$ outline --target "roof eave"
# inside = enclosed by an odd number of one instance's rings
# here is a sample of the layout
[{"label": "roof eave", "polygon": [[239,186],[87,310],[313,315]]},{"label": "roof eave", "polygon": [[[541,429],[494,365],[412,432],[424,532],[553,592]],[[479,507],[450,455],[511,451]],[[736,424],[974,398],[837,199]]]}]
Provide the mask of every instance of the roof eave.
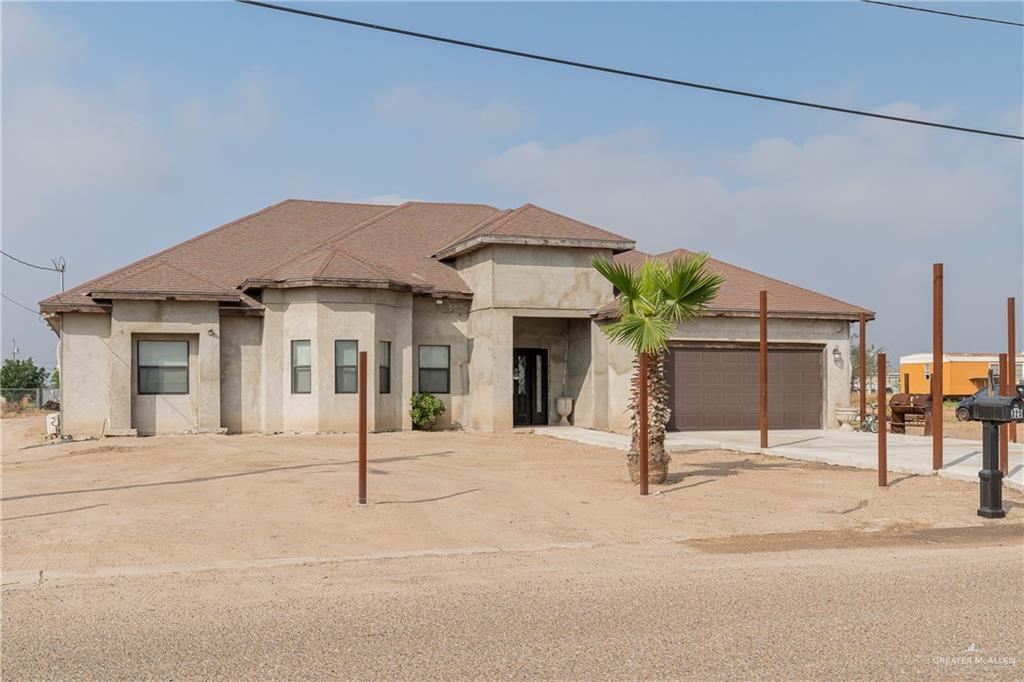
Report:
[{"label": "roof eave", "polygon": [[167,300],[205,302],[231,302],[240,300],[238,293],[228,292],[207,292],[164,290],[94,290],[86,294],[94,299],[121,300]]},{"label": "roof eave", "polygon": [[427,285],[417,285],[386,279],[339,278],[323,277],[305,277],[280,280],[274,279],[251,278],[245,281],[239,288],[243,290],[265,288],[274,288],[283,289],[290,288],[313,287],[354,288],[386,290],[411,293],[419,295],[426,295],[436,298],[449,298],[472,299],[472,292],[440,289]]},{"label": "roof eave", "polygon": [[[778,319],[803,319],[834,320],[848,322],[854,322],[859,321],[860,312],[812,311],[768,310],[768,317]],[[750,309],[739,309],[707,308],[702,316],[707,317],[722,317],[755,318],[759,317],[759,311]],[[600,321],[619,318],[619,311],[599,309],[592,314],[592,319]],[[865,311],[867,321],[875,320],[875,313],[871,311]]]},{"label": "roof eave", "polygon": [[545,246],[594,249],[608,249],[616,253],[632,250],[636,242],[625,240],[582,239],[564,238],[532,237],[523,237],[496,235],[477,235],[444,248],[432,255],[438,260],[447,260],[476,250],[492,244],[498,244],[524,246]]}]

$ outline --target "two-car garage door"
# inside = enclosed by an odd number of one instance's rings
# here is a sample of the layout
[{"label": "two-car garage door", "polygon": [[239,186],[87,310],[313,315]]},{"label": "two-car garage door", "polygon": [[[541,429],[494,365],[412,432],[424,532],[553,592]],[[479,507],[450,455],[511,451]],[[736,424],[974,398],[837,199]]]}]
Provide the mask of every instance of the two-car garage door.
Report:
[{"label": "two-car garage door", "polygon": [[[759,429],[759,354],[756,346],[724,346],[689,344],[670,347],[666,368],[672,413],[668,429],[680,431]],[[821,427],[823,406],[823,350],[819,347],[770,347],[768,353],[768,388],[769,396],[768,427],[774,429],[817,429]]]}]

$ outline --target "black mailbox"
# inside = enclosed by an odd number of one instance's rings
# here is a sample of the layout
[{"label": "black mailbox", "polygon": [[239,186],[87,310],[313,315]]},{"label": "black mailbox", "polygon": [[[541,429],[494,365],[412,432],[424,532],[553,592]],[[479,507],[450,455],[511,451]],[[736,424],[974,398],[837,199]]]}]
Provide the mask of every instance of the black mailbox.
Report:
[{"label": "black mailbox", "polygon": [[1024,399],[1018,396],[983,395],[975,397],[972,409],[971,420],[980,421],[987,421],[1002,423],[1024,421]]},{"label": "black mailbox", "polygon": [[981,500],[978,515],[989,518],[1001,518],[1006,515],[1002,507],[1002,481],[1003,475],[999,467],[999,425],[1007,423],[1024,421],[1024,397],[1019,396],[982,395],[975,398],[971,411],[972,420],[983,422],[982,436],[983,448],[983,467],[979,474]]}]

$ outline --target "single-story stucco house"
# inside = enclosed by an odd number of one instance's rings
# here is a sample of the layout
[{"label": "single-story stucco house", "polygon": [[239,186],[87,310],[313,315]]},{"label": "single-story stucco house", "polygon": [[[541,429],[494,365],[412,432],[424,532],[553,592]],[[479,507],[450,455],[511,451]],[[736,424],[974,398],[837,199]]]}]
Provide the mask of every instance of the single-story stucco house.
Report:
[{"label": "single-story stucco house", "polygon": [[[64,433],[77,436],[217,431],[267,433],[353,431],[357,426],[356,359],[359,350],[369,352],[369,429],[377,431],[411,429],[408,405],[414,392],[433,392],[447,405],[440,425],[492,430],[557,422],[556,399],[573,398],[572,424],[599,429],[626,429],[632,355],[626,348],[607,342],[600,327],[616,314],[613,289],[591,266],[592,256],[614,257],[635,264],[650,256],[635,250],[633,240],[530,204],[509,211],[476,204],[408,202],[397,206],[286,200],[40,302],[40,309],[61,338]],[[679,326],[669,359],[674,429],[757,428],[758,290],[769,290],[771,428],[820,428],[834,425],[834,410],[849,403],[850,325],[865,309],[718,261],[709,263],[727,279],[706,317]]]}]

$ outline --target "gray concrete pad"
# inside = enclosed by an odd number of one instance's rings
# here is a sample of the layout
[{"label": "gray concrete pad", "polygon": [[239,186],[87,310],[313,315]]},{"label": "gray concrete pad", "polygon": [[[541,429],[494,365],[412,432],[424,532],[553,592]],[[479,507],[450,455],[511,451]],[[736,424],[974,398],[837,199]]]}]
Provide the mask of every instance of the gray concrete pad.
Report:
[{"label": "gray concrete pad", "polygon": [[[671,452],[699,449],[720,449],[764,454],[798,460],[819,462],[865,469],[877,469],[877,435],[853,431],[823,430],[782,430],[769,432],[769,448],[759,447],[759,432],[752,431],[676,432],[668,434],[665,447]],[[931,475],[932,437],[897,434],[889,434],[887,440],[888,468],[891,473]],[[937,475],[960,480],[976,481],[981,465],[981,442],[946,438],[944,442],[944,466]],[[629,438],[625,435],[574,427],[535,427],[536,433],[598,446],[622,449],[628,448]],[[1024,444],[1010,444],[1009,473],[1004,482],[1007,486],[1024,490]]]}]

